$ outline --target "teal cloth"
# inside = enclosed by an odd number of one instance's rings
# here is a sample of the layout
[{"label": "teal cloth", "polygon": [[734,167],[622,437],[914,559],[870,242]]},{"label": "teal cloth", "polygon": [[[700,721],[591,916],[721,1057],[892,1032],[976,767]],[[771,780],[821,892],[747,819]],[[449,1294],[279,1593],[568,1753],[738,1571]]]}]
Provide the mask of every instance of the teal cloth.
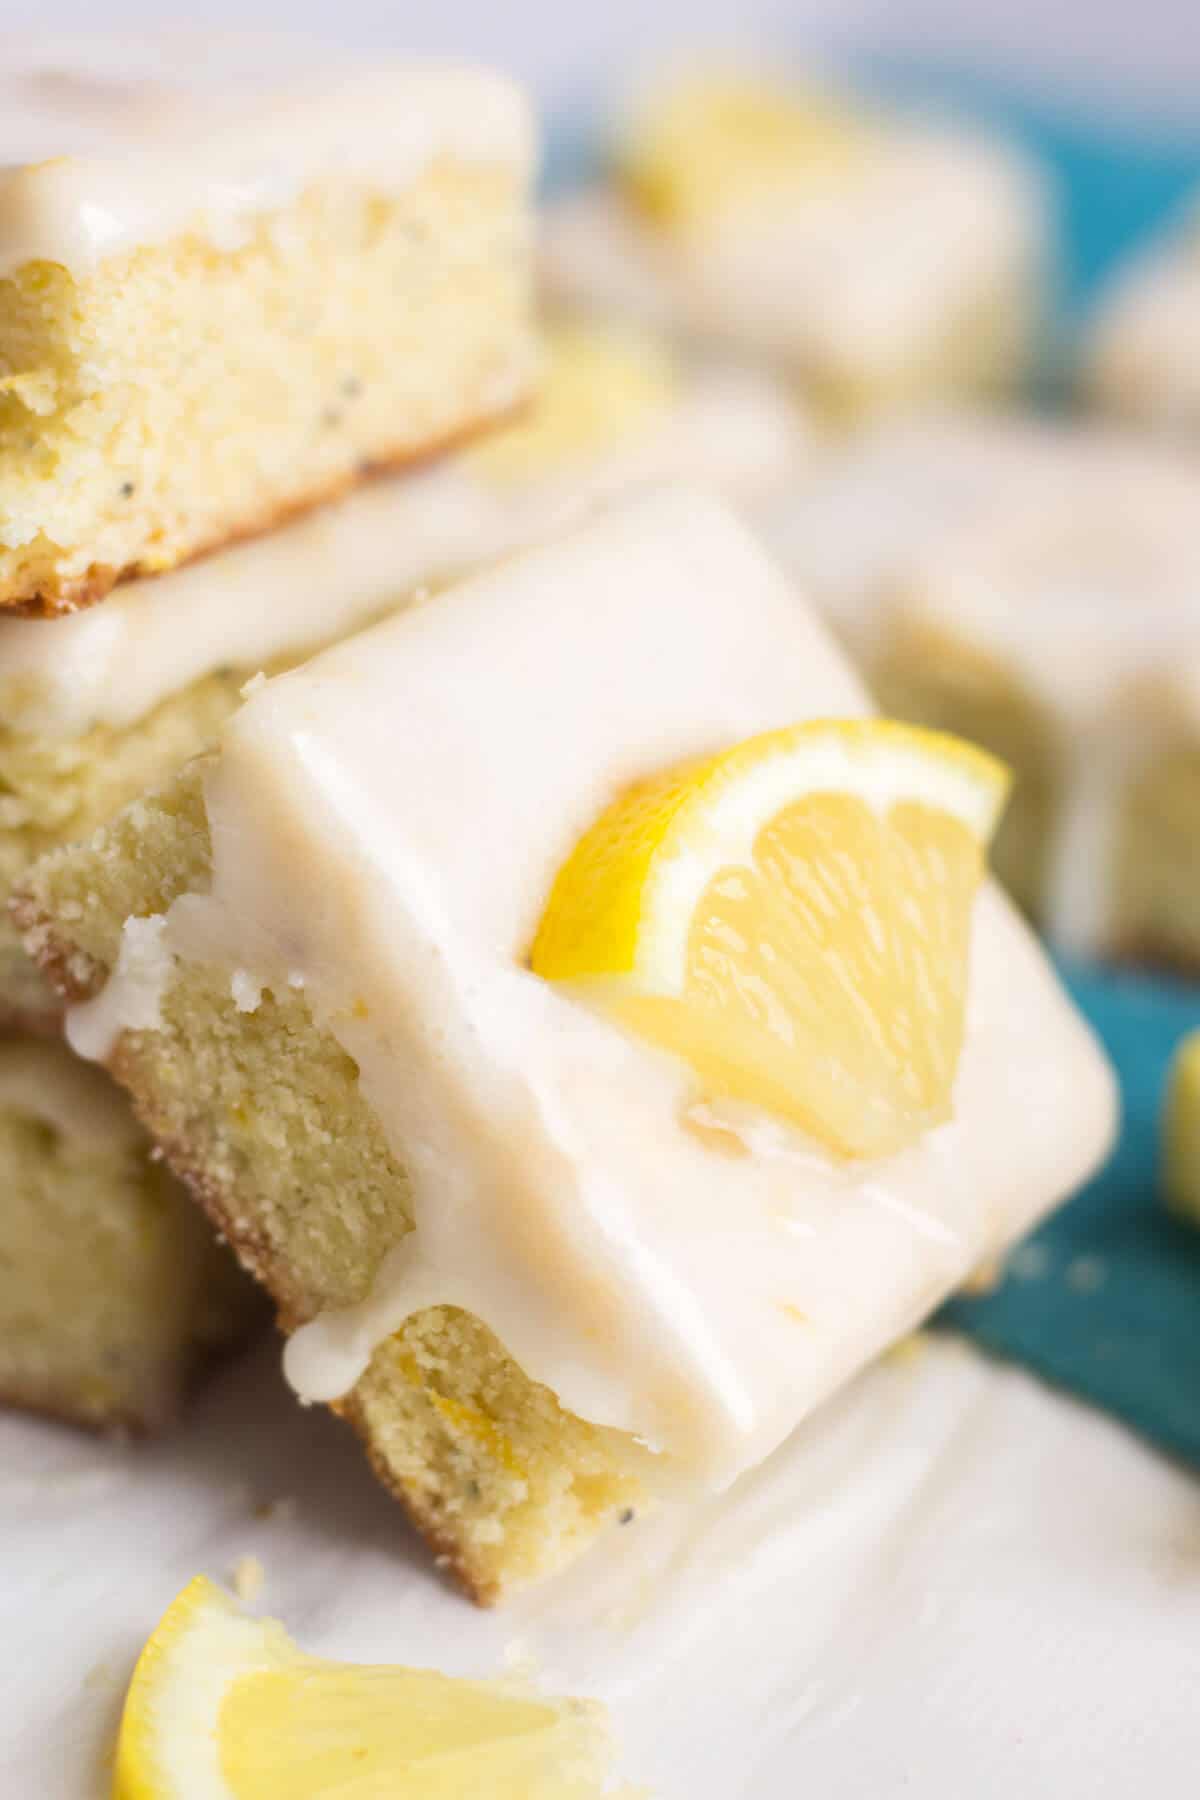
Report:
[{"label": "teal cloth", "polygon": [[1020,1360],[1044,1377],[1117,1414],[1146,1437],[1200,1467],[1200,1230],[1177,1224],[1164,1209],[1159,1184],[1159,1123],[1166,1070],[1174,1047],[1185,1033],[1200,1026],[1200,988],[1135,975],[1074,968],[1063,971],[1075,997],[1101,1036],[1120,1076],[1124,1114],[1119,1145],[1105,1170],[1016,1253],[1000,1286],[984,1297],[955,1299],[940,1315],[939,1325],[966,1331],[994,1353]]},{"label": "teal cloth", "polygon": [[[1164,1211],[1159,1190],[1158,1126],[1165,1072],[1172,1050],[1185,1031],[1200,1026],[1200,988],[1116,972],[1072,967],[1063,974],[1117,1064],[1123,1093],[1124,1121],[1118,1149],[1106,1169],[1016,1254],[999,1288],[985,1297],[955,1299],[936,1320],[1120,1417],[1146,1438],[1200,1467],[1200,1233],[1176,1224]],[[1162,230],[1200,188],[1200,132],[1189,137],[1154,124],[1118,127],[1075,103],[1017,92],[986,76],[961,70],[860,57],[854,72],[863,81],[893,97],[979,120],[1024,145],[1049,172],[1056,196],[1061,251],[1056,300],[1064,362],[1070,361],[1071,329],[1124,258]],[[595,159],[597,109],[591,101],[564,109],[549,143],[548,186],[559,189],[586,173]]]}]

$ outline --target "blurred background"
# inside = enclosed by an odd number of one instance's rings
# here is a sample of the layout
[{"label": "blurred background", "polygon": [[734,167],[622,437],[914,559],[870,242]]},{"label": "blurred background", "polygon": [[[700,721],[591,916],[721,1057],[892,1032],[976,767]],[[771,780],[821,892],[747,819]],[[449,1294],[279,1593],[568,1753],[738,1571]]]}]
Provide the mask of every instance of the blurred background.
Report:
[{"label": "blurred background", "polygon": [[[1118,0],[1048,5],[1032,0],[840,0],[661,0],[608,0],[600,6],[565,8],[548,0],[443,0],[436,8],[389,0],[213,0],[204,8],[155,4],[153,0],[110,0],[101,17],[93,0],[50,0],[36,10],[38,33],[102,32],[114,38],[167,28],[285,32],[357,48],[400,48],[465,54],[503,65],[536,87],[550,125],[546,167],[552,184],[575,172],[601,100],[625,88],[632,72],[683,46],[787,54],[804,66],[821,61],[892,93],[931,93],[940,105],[1013,132],[1056,171],[1066,248],[1064,296],[1070,303],[1084,299],[1117,257],[1157,228],[1200,174],[1200,34],[1191,0],[1148,0],[1135,7]],[[24,0],[0,0],[0,30],[28,32],[31,12]]]},{"label": "blurred background", "polygon": [[[1037,84],[1080,90],[1120,112],[1157,112],[1186,126],[1200,80],[1200,37],[1191,0],[1153,0],[1135,7],[1118,0],[1067,0],[1058,6],[1026,0],[807,0],[806,4],[776,0],[660,0],[652,8],[640,0],[608,0],[602,5],[569,8],[544,0],[444,0],[436,7],[385,0],[346,0],[335,6],[316,0],[211,0],[203,9],[154,4],[154,0],[109,0],[100,17],[94,0],[52,0],[36,9],[39,29],[129,29],[172,22],[308,31],[357,43],[465,50],[506,63],[555,98],[565,97],[585,74],[590,78],[686,37],[759,37],[815,49],[876,51],[967,61]],[[28,29],[32,12],[26,0],[5,0],[0,13],[8,29]]]}]

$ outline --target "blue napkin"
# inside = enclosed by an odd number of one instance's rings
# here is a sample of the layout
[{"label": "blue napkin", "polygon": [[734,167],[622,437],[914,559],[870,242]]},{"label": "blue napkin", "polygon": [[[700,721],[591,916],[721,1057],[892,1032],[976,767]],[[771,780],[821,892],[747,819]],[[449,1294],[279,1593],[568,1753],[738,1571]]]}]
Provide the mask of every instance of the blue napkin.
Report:
[{"label": "blue napkin", "polygon": [[1116,1153],[1101,1174],[1015,1253],[1000,1287],[986,1296],[953,1300],[937,1323],[967,1332],[992,1352],[1021,1361],[1048,1379],[1113,1412],[1150,1440],[1200,1466],[1200,1230],[1175,1223],[1162,1206],[1159,1178],[1159,1121],[1165,1074],[1173,1049],[1186,1032],[1200,1026],[1200,988],[1130,974],[1066,969],[1064,974],[1076,999],[1104,1041],[1121,1077],[1124,1123]]}]

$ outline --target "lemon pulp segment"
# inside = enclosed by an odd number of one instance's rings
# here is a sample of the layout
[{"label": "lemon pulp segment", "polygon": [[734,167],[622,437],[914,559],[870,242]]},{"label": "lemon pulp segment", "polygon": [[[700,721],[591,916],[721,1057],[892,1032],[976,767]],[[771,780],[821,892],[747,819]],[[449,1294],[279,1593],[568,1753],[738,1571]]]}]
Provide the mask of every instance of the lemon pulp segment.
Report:
[{"label": "lemon pulp segment", "polygon": [[309,1656],[297,1649],[277,1622],[247,1618],[213,1583],[198,1577],[179,1596],[145,1646],[129,1689],[118,1744],[114,1800],[477,1800],[597,1800],[605,1790],[607,1743],[601,1709],[587,1702],[544,1698],[506,1684],[462,1680],[419,1669],[337,1663]]},{"label": "lemon pulp segment", "polygon": [[706,1097],[734,1097],[786,1118],[843,1156],[888,1155],[948,1116],[964,1033],[972,906],[1008,782],[1001,764],[950,737],[877,720],[822,721],[764,735],[709,759],[668,772],[622,795],[580,842],[558,876],[530,957],[534,972],[563,983],[691,1066]]}]

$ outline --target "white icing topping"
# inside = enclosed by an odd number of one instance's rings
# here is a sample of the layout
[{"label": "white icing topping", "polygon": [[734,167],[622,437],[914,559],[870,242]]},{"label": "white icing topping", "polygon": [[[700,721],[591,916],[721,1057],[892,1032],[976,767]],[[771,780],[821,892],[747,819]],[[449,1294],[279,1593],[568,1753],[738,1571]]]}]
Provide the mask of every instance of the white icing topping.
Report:
[{"label": "white icing topping", "polygon": [[1200,735],[1200,474],[1183,460],[1130,439],[1027,423],[958,420],[886,430],[839,459],[776,519],[772,534],[778,549],[868,665],[894,630],[925,623],[991,657],[1038,701],[1058,730],[1064,813],[1052,880],[1051,927],[1062,943],[1079,950],[1103,942],[1107,924],[1108,856],[1122,794],[1138,765],[1176,734]]},{"label": "white icing topping", "polygon": [[314,1014],[357,1062],[363,1093],[412,1179],[416,1230],[390,1253],[362,1306],[315,1320],[291,1341],[287,1369],[304,1394],[334,1396],[355,1379],[374,1345],[416,1307],[456,1303],[488,1322],[526,1370],[582,1416],[637,1434],[699,1476],[722,1482],[767,1453],[807,1411],[1079,1179],[1107,1145],[1114,1111],[1110,1075],[1025,930],[991,889],[976,908],[968,1030],[952,1123],[885,1165],[851,1168],[781,1129],[746,1136],[746,1155],[722,1155],[685,1123],[692,1094],[686,1071],[530,974],[523,962],[556,870],[581,832],[620,787],[648,771],[801,717],[861,712],[864,696],[834,650],[748,536],[718,504],[682,491],[637,500],[573,537],[510,562],[371,630],[258,691],[231,724],[205,790],[214,853],[210,891],[175,901],[164,938],[171,952],[241,970],[268,986],[301,977]]},{"label": "white icing topping", "polygon": [[1044,238],[1043,207],[1037,185],[1019,158],[964,135],[898,123],[880,134],[880,146],[849,179],[818,181],[800,197],[789,189],[786,209],[767,195],[761,204],[735,206],[705,228],[674,239],[656,233],[609,190],[592,190],[568,198],[550,210],[543,255],[551,289],[569,299],[752,348],[794,362],[862,378],[881,377],[921,352],[976,301],[1031,272]]},{"label": "white icing topping", "polygon": [[247,80],[229,91],[204,90],[184,70],[168,69],[166,82],[150,87],[46,69],[35,56],[3,77],[8,85],[24,83],[21,100],[0,126],[0,145],[11,166],[0,169],[0,276],[32,260],[50,260],[83,274],[105,257],[194,228],[223,248],[242,242],[254,217],[289,204],[312,180],[329,175],[392,192],[414,181],[439,155],[475,163],[508,163],[527,173],[535,148],[530,113],[519,91],[503,77],[480,69],[437,62],[397,61],[368,70],[337,57],[325,74],[291,78],[285,92],[260,100]]},{"label": "white icing topping", "polygon": [[138,1142],[141,1136],[124,1093],[101,1071],[78,1059],[59,1043],[9,1040],[0,1043],[0,1109],[16,1111],[42,1121],[79,1148],[103,1153],[119,1151]]},{"label": "white icing topping", "polygon": [[56,738],[75,737],[95,725],[128,726],[188,684],[221,667],[252,670],[334,640],[417,592],[565,526],[627,489],[677,474],[701,479],[751,506],[780,489],[808,451],[808,434],[795,408],[762,377],[714,369],[689,379],[675,404],[633,426],[619,443],[578,458],[539,478],[494,485],[469,451],[423,471],[373,485],[276,531],[156,579],[119,586],[102,605],[53,621],[0,618],[0,715],[7,730]]},{"label": "white icing topping", "polygon": [[125,920],[117,963],[107,984],[93,999],[68,1008],[65,1020],[65,1038],[77,1056],[103,1062],[110,1056],[123,1030],[157,1030],[161,1024],[161,1003],[170,975],[173,957],[165,942],[166,915],[160,915]]}]

